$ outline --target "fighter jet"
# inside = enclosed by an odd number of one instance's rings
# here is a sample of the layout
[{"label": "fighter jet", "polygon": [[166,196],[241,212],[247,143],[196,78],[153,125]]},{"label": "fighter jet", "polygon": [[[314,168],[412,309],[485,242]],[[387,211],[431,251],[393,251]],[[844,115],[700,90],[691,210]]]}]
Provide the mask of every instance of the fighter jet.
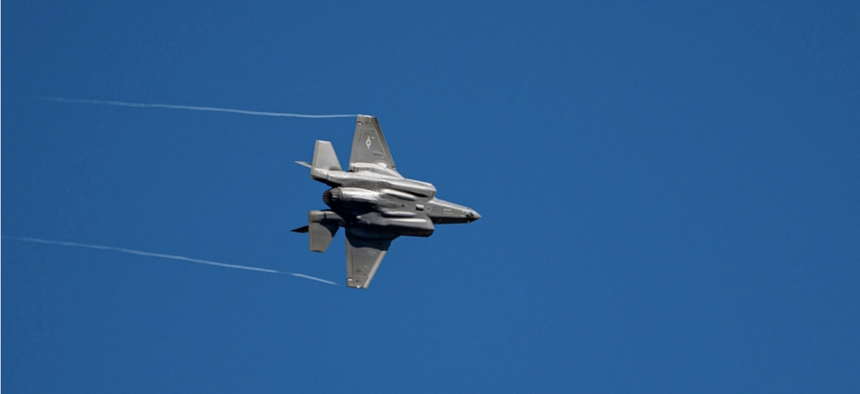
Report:
[{"label": "fighter jet", "polygon": [[346,230],[346,253],[347,287],[367,289],[392,241],[401,236],[428,237],[433,234],[436,224],[469,223],[482,218],[477,212],[469,208],[436,198],[436,188],[430,183],[405,178],[398,172],[377,119],[372,116],[359,115],[357,119],[348,171],[344,171],[330,142],[316,140],[312,163],[295,162],[311,169],[310,178],[332,187],[323,193],[322,200],[330,209],[308,211],[308,225],[291,231],[309,234],[310,250],[316,252],[324,252],[341,226]]}]

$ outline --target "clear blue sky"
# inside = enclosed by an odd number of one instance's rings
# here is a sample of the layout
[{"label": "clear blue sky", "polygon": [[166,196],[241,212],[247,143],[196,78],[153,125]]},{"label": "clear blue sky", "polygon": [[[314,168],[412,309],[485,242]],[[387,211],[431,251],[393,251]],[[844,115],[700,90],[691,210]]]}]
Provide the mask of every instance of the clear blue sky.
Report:
[{"label": "clear blue sky", "polygon": [[[338,282],[336,287],[304,279],[87,249],[2,240],[2,387],[14,393],[313,392],[858,393],[860,382],[860,2],[700,2],[538,2],[531,4],[436,2],[70,2],[18,1],[3,3],[2,234],[105,245],[301,273]],[[439,197],[475,208],[484,218],[469,225],[438,227],[433,237],[396,240],[368,291],[346,289],[342,233],[325,255],[310,253],[306,236],[288,231],[305,223],[307,210],[322,208],[323,191],[294,160],[310,160],[315,139],[331,140],[342,161],[348,160],[354,119],[313,120],[47,102],[37,96],[191,105],[296,113],[364,113],[378,116],[401,174],[436,184]]]}]

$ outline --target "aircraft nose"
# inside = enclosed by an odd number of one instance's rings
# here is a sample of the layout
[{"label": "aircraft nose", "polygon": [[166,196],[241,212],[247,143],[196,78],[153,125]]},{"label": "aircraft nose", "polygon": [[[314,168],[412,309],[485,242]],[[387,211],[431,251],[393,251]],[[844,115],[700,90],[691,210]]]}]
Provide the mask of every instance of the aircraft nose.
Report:
[{"label": "aircraft nose", "polygon": [[473,221],[477,221],[475,220],[481,219],[481,215],[479,214],[475,211],[471,209],[467,212],[467,217],[468,217],[470,222]]}]

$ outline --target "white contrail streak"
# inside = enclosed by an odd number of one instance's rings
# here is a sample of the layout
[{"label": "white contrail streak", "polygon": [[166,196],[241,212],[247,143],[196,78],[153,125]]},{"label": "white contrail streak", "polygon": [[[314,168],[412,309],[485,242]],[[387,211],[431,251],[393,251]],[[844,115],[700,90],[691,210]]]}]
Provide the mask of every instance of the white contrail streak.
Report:
[{"label": "white contrail streak", "polygon": [[358,114],[339,114],[317,115],[289,113],[268,112],[212,107],[151,103],[136,103],[106,100],[77,99],[54,97],[39,97],[40,99],[50,101],[67,103],[84,104],[105,105],[129,107],[142,108],[160,108],[202,111],[232,113],[248,115],[278,117],[313,118],[313,119],[336,118],[356,117]]},{"label": "white contrail streak", "polygon": [[311,276],[298,273],[287,273],[293,276],[312,280],[332,285],[336,285],[336,283],[334,282]]},{"label": "white contrail streak", "polygon": [[8,236],[3,236],[3,238],[24,242],[38,243],[45,244],[113,251],[118,252],[144,256],[184,261],[201,264],[237,269],[277,274],[285,274],[333,285],[337,283],[303,274],[279,271],[270,269],[223,263],[186,257],[182,256],[140,251],[131,249],[64,241],[57,241],[26,237]]}]

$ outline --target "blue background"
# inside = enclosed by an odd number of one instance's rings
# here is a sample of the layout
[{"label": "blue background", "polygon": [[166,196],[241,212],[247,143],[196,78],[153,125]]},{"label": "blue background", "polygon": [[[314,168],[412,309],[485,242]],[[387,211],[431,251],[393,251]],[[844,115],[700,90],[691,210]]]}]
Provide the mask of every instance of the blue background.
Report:
[{"label": "blue background", "polygon": [[[860,3],[796,1],[533,3],[389,2],[107,2],[5,1],[3,17],[2,234],[99,244],[302,273],[336,281],[338,287],[298,278],[93,250],[2,240],[2,387],[17,393],[76,392],[603,392],[706,393],[711,392],[860,393],[860,67]],[[363,113],[378,116],[401,174],[436,184],[438,197],[475,208],[484,218],[469,225],[438,227],[432,238],[402,238],[395,242],[368,291],[346,289],[342,233],[324,255],[308,252],[307,236],[288,232],[306,223],[306,210],[322,208],[323,191],[294,160],[310,160],[315,139],[332,141],[342,162],[347,162],[355,120],[274,118],[163,109],[142,109],[49,102],[39,95],[305,113]]]}]

